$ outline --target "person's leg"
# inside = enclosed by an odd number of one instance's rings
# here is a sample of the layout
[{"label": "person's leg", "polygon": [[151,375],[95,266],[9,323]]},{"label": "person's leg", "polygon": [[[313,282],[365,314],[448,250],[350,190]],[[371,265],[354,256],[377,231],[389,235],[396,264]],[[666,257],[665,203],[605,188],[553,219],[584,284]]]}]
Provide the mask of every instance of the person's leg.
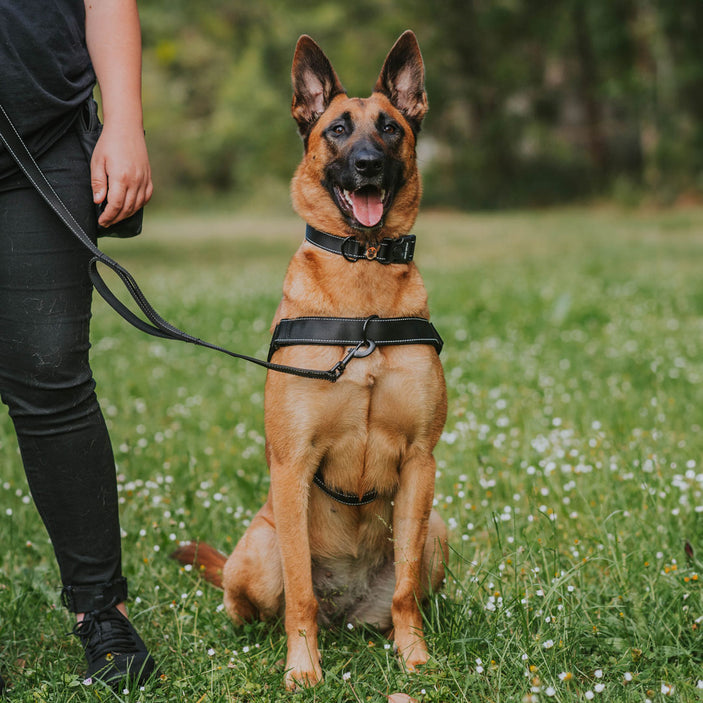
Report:
[{"label": "person's leg", "polygon": [[[33,190],[20,176],[0,189],[0,397],[8,406],[13,421],[30,490],[51,539],[64,587],[62,601],[71,611],[80,614],[125,602],[128,587],[121,573],[121,551],[115,466],[109,436],[94,390],[95,386],[89,362],[89,329],[92,289],[88,273],[89,254]],[[41,158],[40,166],[81,225],[93,236],[96,230],[88,163],[72,130]]]}]

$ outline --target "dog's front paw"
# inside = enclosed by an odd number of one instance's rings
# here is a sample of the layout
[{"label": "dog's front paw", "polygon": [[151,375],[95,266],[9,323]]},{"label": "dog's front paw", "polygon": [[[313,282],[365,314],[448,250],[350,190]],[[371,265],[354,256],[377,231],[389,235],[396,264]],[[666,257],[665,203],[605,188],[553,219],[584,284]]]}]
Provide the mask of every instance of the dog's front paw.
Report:
[{"label": "dog's front paw", "polygon": [[415,637],[404,645],[396,640],[396,647],[399,658],[404,668],[409,672],[416,672],[418,667],[426,663],[429,659],[429,654],[424,639]]},{"label": "dog's front paw", "polygon": [[285,684],[287,689],[291,691],[301,687],[311,687],[321,682],[323,677],[320,661],[321,657],[315,640],[308,639],[305,635],[288,642],[288,652],[286,664]]},{"label": "dog's front paw", "polygon": [[303,688],[311,687],[320,683],[323,679],[322,671],[320,665],[310,665],[303,667],[291,665],[290,660],[287,664],[285,678],[285,685],[287,690],[292,691],[302,687]]}]

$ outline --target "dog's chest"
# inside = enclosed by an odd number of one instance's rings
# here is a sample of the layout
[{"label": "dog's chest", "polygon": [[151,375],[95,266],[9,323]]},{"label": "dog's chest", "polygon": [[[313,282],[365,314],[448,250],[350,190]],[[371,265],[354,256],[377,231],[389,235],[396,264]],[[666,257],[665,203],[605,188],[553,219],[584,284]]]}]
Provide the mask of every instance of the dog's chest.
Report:
[{"label": "dog's chest", "polygon": [[380,350],[367,359],[355,360],[329,400],[319,418],[334,418],[334,423],[325,427],[330,438],[320,461],[326,480],[344,490],[363,493],[372,489],[390,496],[396,489],[400,467],[414,447],[425,442],[430,427],[441,408],[442,394],[425,362],[435,351],[428,348],[404,348]]}]

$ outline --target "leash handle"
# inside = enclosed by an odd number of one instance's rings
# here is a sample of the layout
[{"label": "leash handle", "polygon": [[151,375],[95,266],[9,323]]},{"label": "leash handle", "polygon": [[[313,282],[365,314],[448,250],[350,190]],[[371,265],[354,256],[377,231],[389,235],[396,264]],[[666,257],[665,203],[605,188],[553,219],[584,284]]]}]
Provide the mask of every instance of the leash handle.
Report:
[{"label": "leash handle", "polygon": [[[156,337],[186,342],[211,349],[258,365],[271,370],[298,376],[335,382],[345,369],[316,370],[299,368],[277,364],[234,352],[195,337],[181,330],[164,319],[151,305],[131,274],[123,267],[97,247],[73,216],[51,185],[12,123],[4,108],[0,104],[0,139],[21,170],[43,199],[84,247],[92,253],[93,257],[89,263],[89,274],[95,288],[108,304],[124,319],[139,330]],[[104,264],[115,272],[136,304],[148,320],[141,319],[115,296],[98,271],[98,263]]]}]

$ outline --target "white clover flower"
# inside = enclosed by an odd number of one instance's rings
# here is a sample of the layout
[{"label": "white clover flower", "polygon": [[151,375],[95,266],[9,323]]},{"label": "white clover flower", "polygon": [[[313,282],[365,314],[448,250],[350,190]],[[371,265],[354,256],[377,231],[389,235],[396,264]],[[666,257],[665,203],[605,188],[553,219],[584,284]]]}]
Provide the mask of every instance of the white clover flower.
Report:
[{"label": "white clover flower", "polygon": [[346,681],[350,680],[351,678],[351,672],[344,672],[342,676],[343,680]]},{"label": "white clover flower", "polygon": [[554,641],[550,639],[548,640],[547,640],[542,644],[543,648],[547,649],[551,649],[554,645]]},{"label": "white clover flower", "polygon": [[594,694],[593,691],[589,690],[585,692],[584,696],[587,700],[591,700],[594,698]]},{"label": "white clover flower", "polygon": [[599,684],[595,684],[594,689],[595,692],[599,693],[603,692],[605,688],[605,684],[601,683],[597,683]]},{"label": "white clover flower", "polygon": [[594,676],[599,679],[603,677],[603,672],[601,669],[597,669],[594,673]]}]

